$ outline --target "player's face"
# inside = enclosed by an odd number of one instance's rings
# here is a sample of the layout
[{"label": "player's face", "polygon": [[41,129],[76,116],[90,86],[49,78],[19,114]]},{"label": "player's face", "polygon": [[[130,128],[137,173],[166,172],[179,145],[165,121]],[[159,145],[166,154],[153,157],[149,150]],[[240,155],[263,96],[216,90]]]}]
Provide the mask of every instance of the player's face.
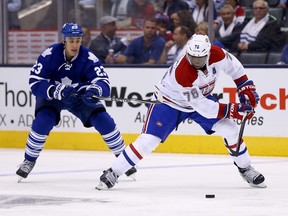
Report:
[{"label": "player's face", "polygon": [[195,57],[188,54],[186,55],[188,59],[189,57],[188,61],[197,69],[201,69],[205,64],[207,59],[207,56],[201,57]]},{"label": "player's face", "polygon": [[77,55],[80,49],[81,44],[82,42],[82,38],[80,37],[68,37],[66,38],[65,47],[65,51],[66,57],[67,59],[72,58]]}]

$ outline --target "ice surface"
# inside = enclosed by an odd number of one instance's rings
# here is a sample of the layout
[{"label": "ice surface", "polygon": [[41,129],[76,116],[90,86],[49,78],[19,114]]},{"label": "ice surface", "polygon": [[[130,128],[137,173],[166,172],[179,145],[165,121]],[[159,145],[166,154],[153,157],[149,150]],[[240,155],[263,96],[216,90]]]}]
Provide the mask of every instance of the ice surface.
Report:
[{"label": "ice surface", "polygon": [[[16,183],[18,179],[15,173],[17,166],[23,161],[24,149],[0,149],[0,216],[90,216],[94,215],[103,216],[127,216],[131,215],[144,216],[211,216],[258,216],[287,215],[288,209],[288,176],[287,172],[288,158],[282,157],[252,157],[252,165],[266,177],[267,189],[252,188],[241,178],[236,168],[228,155],[161,154],[155,153],[143,159],[138,166],[137,181],[133,181],[125,176],[121,176],[115,187],[107,191],[99,191],[94,189],[103,170],[109,168],[114,158],[110,152],[85,151],[67,151],[43,150],[31,174],[20,183]],[[215,194],[215,198],[205,198],[205,194]]]}]

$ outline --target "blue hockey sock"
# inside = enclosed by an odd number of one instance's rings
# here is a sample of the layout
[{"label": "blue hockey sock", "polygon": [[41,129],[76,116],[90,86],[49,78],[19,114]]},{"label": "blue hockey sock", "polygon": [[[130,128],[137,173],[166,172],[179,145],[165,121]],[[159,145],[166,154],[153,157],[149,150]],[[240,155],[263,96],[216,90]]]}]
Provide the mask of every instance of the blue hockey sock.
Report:
[{"label": "blue hockey sock", "polygon": [[118,130],[114,121],[111,117],[107,112],[101,112],[93,115],[92,115],[91,119],[91,123],[95,128],[102,136],[102,137],[106,144],[113,153],[117,156],[123,151],[125,147],[123,138],[122,137],[119,130]]},{"label": "blue hockey sock", "polygon": [[50,109],[42,109],[37,113],[36,117],[33,122],[31,131],[29,133],[26,145],[25,154],[25,159],[29,160],[30,161],[36,161],[39,156],[39,155],[43,148],[49,133],[55,125],[56,123],[56,112]]}]

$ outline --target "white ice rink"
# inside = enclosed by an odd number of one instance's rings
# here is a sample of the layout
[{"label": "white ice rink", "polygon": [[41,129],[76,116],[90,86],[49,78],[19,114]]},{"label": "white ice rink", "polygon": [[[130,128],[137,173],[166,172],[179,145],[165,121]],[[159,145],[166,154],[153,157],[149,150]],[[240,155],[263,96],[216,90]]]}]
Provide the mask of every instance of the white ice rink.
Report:
[{"label": "white ice rink", "polygon": [[[16,169],[23,159],[24,149],[0,149],[0,216],[125,216],[207,216],[269,216],[288,215],[288,158],[274,157],[252,157],[254,167],[266,177],[267,189],[251,188],[240,176],[228,155],[207,155],[163,154],[155,153],[143,159],[138,167],[137,181],[133,181],[125,176],[120,177],[119,182],[113,189],[106,191],[99,191],[94,189],[103,170],[109,168],[114,158],[110,152],[81,151],[53,151],[44,149],[34,169],[27,179],[17,184]],[[215,194],[215,198],[206,199],[204,194]]]}]

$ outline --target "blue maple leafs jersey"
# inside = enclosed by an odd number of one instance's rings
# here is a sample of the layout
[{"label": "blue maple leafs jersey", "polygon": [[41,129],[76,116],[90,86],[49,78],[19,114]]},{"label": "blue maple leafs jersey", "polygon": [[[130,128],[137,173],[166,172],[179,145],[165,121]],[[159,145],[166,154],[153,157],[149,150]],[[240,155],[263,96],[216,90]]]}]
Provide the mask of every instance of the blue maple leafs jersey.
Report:
[{"label": "blue maple leafs jersey", "polygon": [[105,88],[103,88],[103,95],[110,95],[110,87],[109,78],[101,62],[90,50],[82,46],[80,48],[78,55],[74,56],[70,62],[67,61],[64,52],[64,47],[62,43],[58,43],[50,46],[42,53],[40,55],[35,63],[31,69],[29,80],[29,84],[32,92],[35,96],[48,99],[52,99],[52,97],[49,93],[49,90],[59,83],[69,85],[73,84],[73,85],[80,93],[85,91],[83,90],[89,85],[93,83]]}]

